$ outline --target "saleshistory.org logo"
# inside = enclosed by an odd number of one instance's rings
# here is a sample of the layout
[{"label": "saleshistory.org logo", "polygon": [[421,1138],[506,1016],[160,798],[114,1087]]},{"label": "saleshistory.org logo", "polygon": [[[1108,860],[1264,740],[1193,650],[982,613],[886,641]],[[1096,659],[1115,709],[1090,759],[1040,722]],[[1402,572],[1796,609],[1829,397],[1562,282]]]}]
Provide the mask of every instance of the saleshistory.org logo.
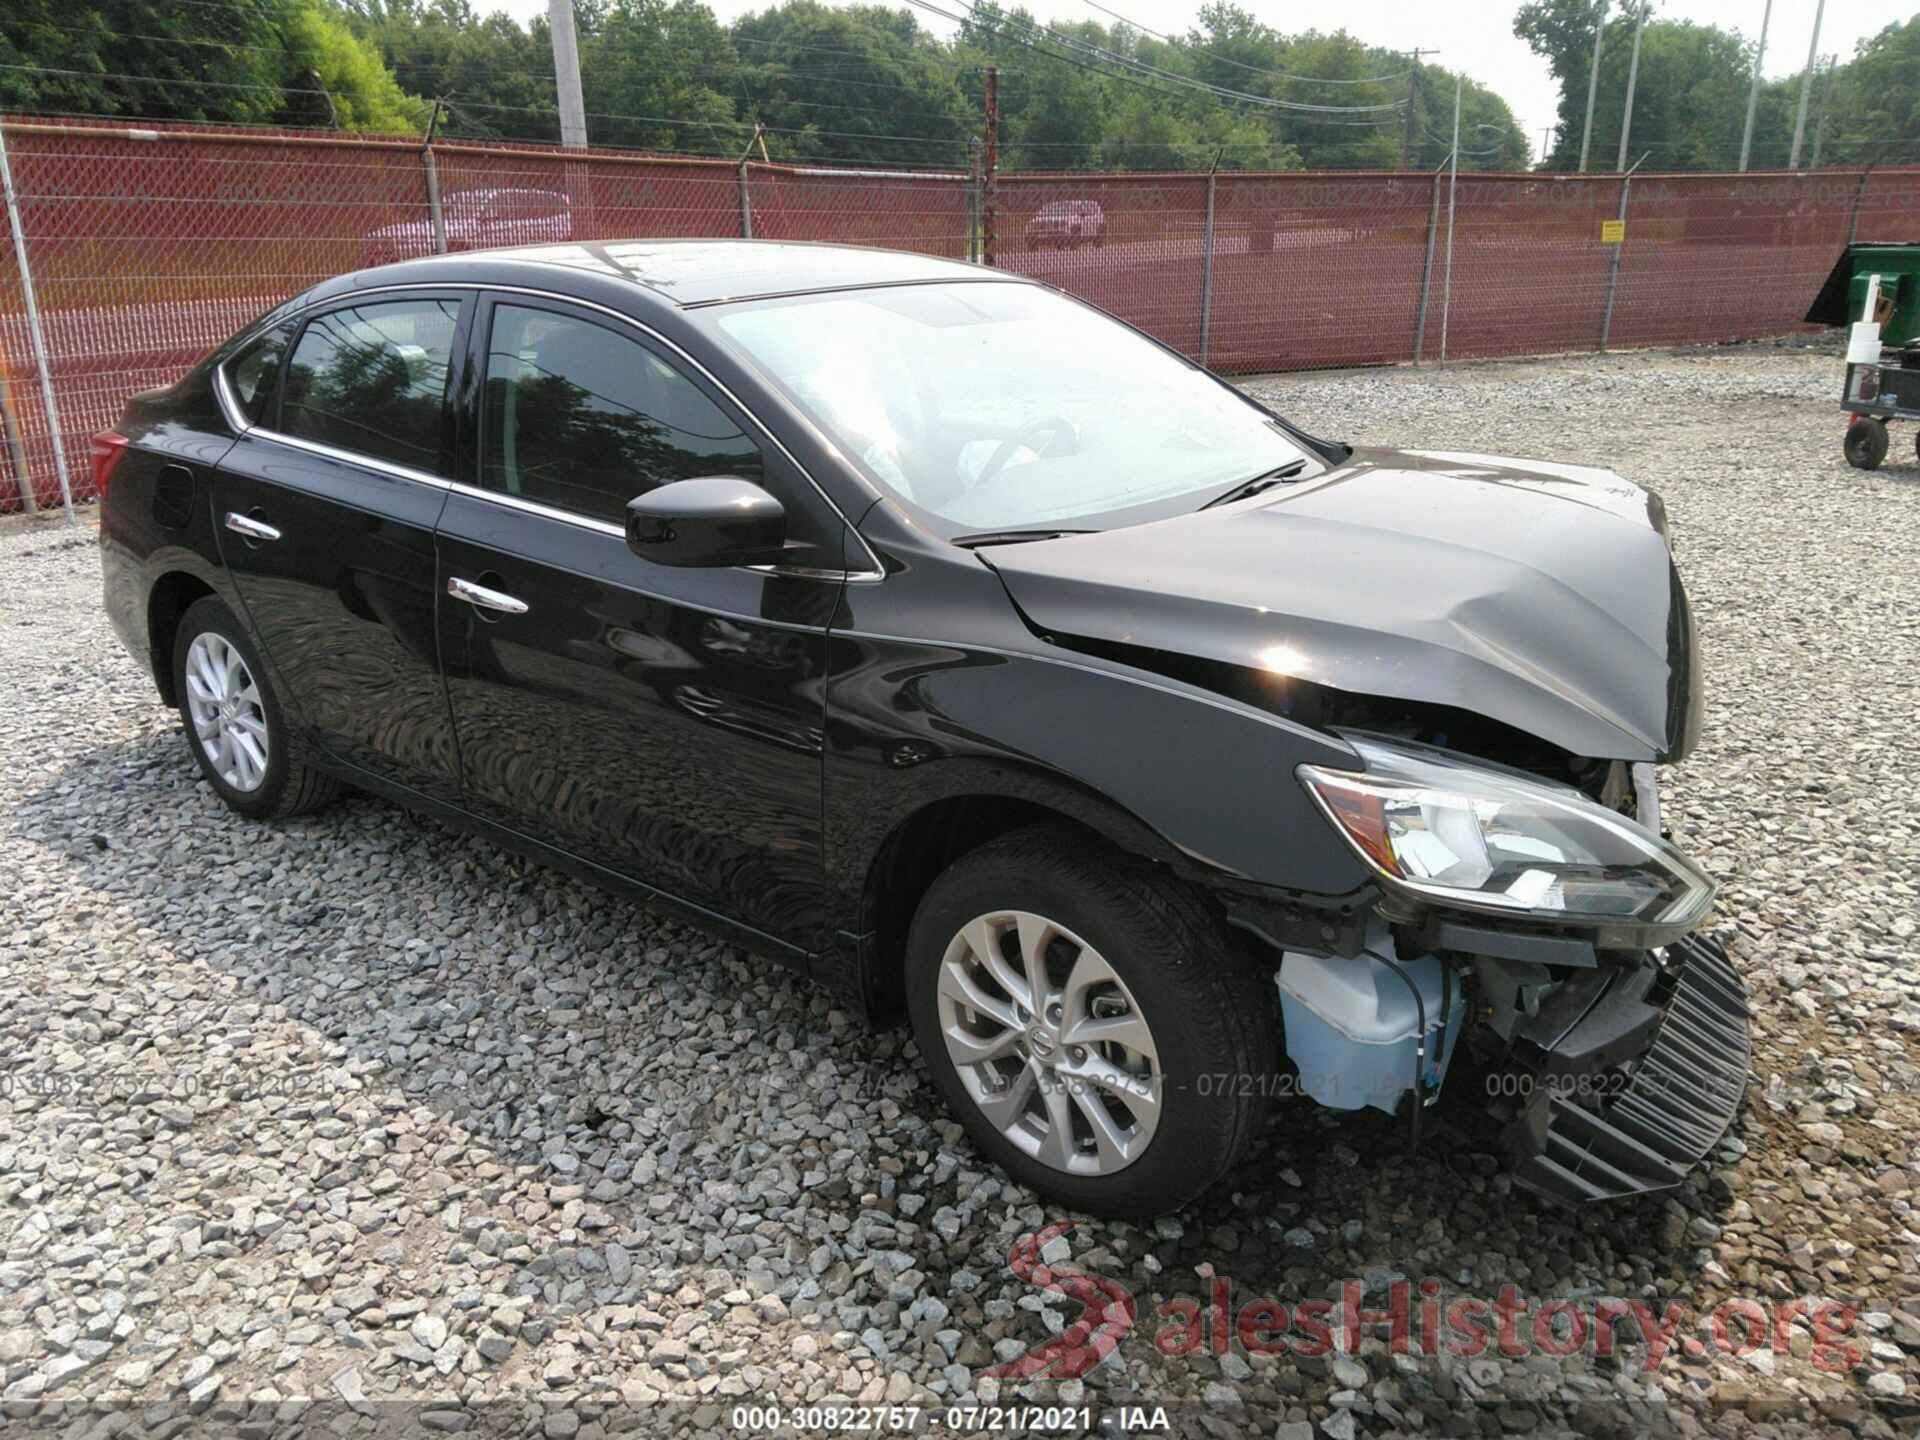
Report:
[{"label": "saleshistory.org logo", "polygon": [[[1749,1298],[1727,1299],[1704,1316],[1694,1332],[1683,1335],[1684,1306],[1610,1297],[1532,1302],[1507,1284],[1492,1299],[1462,1294],[1443,1299],[1442,1282],[1396,1280],[1386,1287],[1384,1304],[1365,1306],[1366,1286],[1354,1279],[1342,1284],[1340,1300],[1316,1299],[1291,1305],[1272,1299],[1234,1300],[1230,1278],[1212,1275],[1205,1300],[1179,1295],[1158,1306],[1152,1343],[1162,1355],[1224,1354],[1237,1345],[1244,1353],[1311,1357],[1358,1352],[1363,1331],[1383,1326],[1393,1354],[1517,1359],[1531,1355],[1609,1357],[1618,1345],[1644,1345],[1644,1369],[1653,1370],[1676,1352],[1691,1358],[1715,1352],[1738,1357],[1764,1351],[1787,1355],[1797,1320],[1808,1332],[1810,1364],[1827,1373],[1845,1373],[1860,1363],[1864,1354],[1853,1338],[1859,1306],[1828,1300],[1761,1301]],[[1010,1251],[1009,1267],[1016,1277],[1081,1306],[1081,1313],[1059,1333],[983,1374],[1003,1379],[1079,1378],[1116,1352],[1140,1319],[1137,1300],[1123,1284],[1110,1278],[1053,1268],[1042,1259],[1043,1248],[1073,1227],[1063,1221],[1021,1238]]]}]

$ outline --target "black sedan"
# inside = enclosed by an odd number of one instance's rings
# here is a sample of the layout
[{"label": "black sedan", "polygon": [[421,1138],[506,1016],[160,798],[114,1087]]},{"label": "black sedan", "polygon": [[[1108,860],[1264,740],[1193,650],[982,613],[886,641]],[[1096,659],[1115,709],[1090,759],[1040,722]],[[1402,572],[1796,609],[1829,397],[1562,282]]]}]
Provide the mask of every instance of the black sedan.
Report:
[{"label": "black sedan", "polygon": [[1658,498],[1604,470],[1463,453],[1370,451],[1312,437],[1154,341],[1047,287],[991,270],[892,252],[743,242],[566,245],[420,260],[332,279],[274,310],[94,442],[109,615],[172,706],[213,792],[240,814],[272,821],[322,805],[343,783],[387,796],[714,927],[836,989],[877,1020],[905,1015],[938,1088],[983,1151],[1036,1190],[1086,1210],[1142,1214],[1181,1206],[1232,1167],[1276,1094],[1400,1115],[1414,1139],[1443,1085],[1508,1148],[1518,1182],[1564,1199],[1618,1196],[1674,1184],[1718,1140],[1742,1094],[1748,1045],[1745,989],[1718,946],[1697,936],[1714,886],[1662,833],[1656,766],[1686,754],[1700,724],[1693,628]]}]

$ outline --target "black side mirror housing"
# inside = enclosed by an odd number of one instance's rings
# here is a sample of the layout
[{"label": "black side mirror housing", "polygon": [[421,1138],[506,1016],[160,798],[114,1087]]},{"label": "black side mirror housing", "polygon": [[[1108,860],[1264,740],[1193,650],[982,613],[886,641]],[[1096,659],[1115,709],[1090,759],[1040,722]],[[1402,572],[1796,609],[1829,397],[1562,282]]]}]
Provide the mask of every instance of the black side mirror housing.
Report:
[{"label": "black side mirror housing", "polygon": [[779,500],[755,483],[735,476],[711,476],[669,482],[632,499],[627,507],[626,536],[628,547],[639,557],[658,564],[681,567],[722,567],[774,563],[781,559],[786,535],[784,510]]}]

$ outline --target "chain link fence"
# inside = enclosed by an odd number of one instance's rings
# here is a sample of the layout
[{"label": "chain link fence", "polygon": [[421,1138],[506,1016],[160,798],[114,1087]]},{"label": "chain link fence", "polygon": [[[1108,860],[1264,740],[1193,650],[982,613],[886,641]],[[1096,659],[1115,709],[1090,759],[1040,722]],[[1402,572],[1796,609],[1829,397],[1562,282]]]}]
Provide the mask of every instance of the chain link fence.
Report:
[{"label": "chain link fence", "polygon": [[738,236],[885,246],[992,263],[1084,297],[1219,371],[1237,373],[1751,338],[1791,331],[1847,240],[1908,239],[1920,232],[1920,169],[1729,175],[1506,175],[1430,173],[1007,174],[988,185],[966,174],[801,166],[507,144],[438,143],[302,133],[11,119],[0,126],[9,169],[9,237],[0,271],[0,511],[89,499],[88,436],[113,423],[129,393],[169,382],[248,320],[319,279],[363,266],[442,251],[567,240]]}]

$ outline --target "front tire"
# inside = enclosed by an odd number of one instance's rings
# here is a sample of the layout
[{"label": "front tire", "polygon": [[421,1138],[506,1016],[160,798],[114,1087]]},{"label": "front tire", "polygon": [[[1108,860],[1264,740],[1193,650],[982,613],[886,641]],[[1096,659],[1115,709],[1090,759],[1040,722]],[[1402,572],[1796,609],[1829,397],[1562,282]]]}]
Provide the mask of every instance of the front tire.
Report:
[{"label": "front tire", "polygon": [[293,757],[290,731],[259,657],[233,612],[218,598],[207,595],[189,607],[179,622],[173,649],[174,689],[190,748],[211,786],[229,808],[250,819],[284,818],[320,807],[337,795],[338,781]]},{"label": "front tire", "polygon": [[1856,468],[1870,470],[1878,467],[1885,458],[1889,448],[1889,437],[1885,424],[1877,418],[1860,418],[1850,425],[1846,434],[1844,448],[1847,461]]},{"label": "front tire", "polygon": [[1240,1159],[1255,1132],[1277,1053],[1277,1016],[1271,990],[1235,953],[1219,918],[1183,885],[1070,829],[1043,826],[1012,833],[960,858],[932,884],[915,914],[905,959],[908,1006],[918,1046],[941,1095],[981,1150],[1023,1185],[1071,1207],[1102,1215],[1145,1216],[1179,1209],[1213,1184]]}]

